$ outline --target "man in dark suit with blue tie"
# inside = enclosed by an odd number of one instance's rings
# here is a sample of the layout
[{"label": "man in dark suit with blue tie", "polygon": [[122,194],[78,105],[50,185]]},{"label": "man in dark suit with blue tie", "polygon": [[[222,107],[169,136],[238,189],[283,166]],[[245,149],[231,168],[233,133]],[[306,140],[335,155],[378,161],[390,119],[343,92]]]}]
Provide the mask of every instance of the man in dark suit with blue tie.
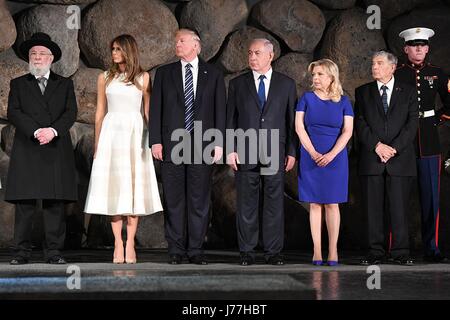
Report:
[{"label": "man in dark suit with blue tie", "polygon": [[[297,144],[294,128],[294,112],[296,100],[296,88],[295,83],[291,78],[272,70],[271,63],[274,57],[273,46],[268,39],[256,39],[251,42],[248,52],[250,71],[232,80],[229,86],[227,109],[227,129],[250,133],[254,131],[256,139],[247,143],[241,149],[238,142],[228,153],[226,162],[236,171],[237,207],[237,225],[239,249],[241,254],[240,265],[252,265],[255,261],[255,251],[259,238],[259,219],[262,218],[262,243],[266,262],[275,265],[284,265],[284,259],[281,253],[284,241],[284,174],[294,167]],[[252,156],[258,155],[256,161],[252,161]],[[277,140],[270,139],[274,133]],[[237,133],[237,140],[241,139]]]},{"label": "man in dark suit with blue tie", "polygon": [[[206,143],[202,138],[205,131],[212,129],[224,134],[225,129],[226,107],[225,85],[222,73],[213,66],[198,58],[201,48],[200,39],[194,31],[187,29],[180,29],[176,34],[176,54],[181,60],[161,67],[156,72],[151,98],[149,132],[153,157],[161,161],[161,174],[164,196],[165,232],[168,248],[170,264],[180,264],[186,254],[191,263],[205,265],[207,261],[203,253],[203,245],[209,221],[212,163],[219,161],[222,157],[223,149],[223,141],[214,141],[213,155],[204,157]],[[180,132],[180,128],[184,135],[184,139],[172,138],[172,134]],[[176,151],[182,144],[181,152]]]},{"label": "man in dark suit with blue tie", "polygon": [[356,89],[355,98],[355,124],[359,145],[359,163],[358,172],[361,178],[363,205],[368,217],[368,231],[369,255],[360,261],[362,265],[378,264],[384,260],[387,252],[385,227],[384,220],[386,215],[390,221],[392,234],[391,261],[397,264],[408,265],[413,265],[413,261],[409,255],[409,245],[407,213],[411,182],[416,173],[414,141],[418,124],[418,110],[417,97],[414,88],[404,83],[399,82],[394,76],[397,63],[397,59],[393,54],[383,51],[374,54],[372,60],[372,75],[375,80]]}]

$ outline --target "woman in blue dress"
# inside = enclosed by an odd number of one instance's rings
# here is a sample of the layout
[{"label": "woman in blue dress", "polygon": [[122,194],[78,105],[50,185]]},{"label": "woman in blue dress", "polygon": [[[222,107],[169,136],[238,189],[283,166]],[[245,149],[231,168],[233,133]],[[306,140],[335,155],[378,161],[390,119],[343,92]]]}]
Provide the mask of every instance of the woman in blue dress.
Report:
[{"label": "woman in blue dress", "polygon": [[327,227],[329,239],[329,247],[327,265],[334,266],[338,264],[337,246],[340,223],[339,203],[347,202],[348,196],[348,158],[346,146],[352,135],[353,127],[353,111],[349,97],[343,96],[343,92],[339,77],[339,71],[337,65],[329,59],[323,59],[311,63],[308,69],[312,77],[312,91],[306,92],[301,98],[297,105],[295,122],[296,130],[301,143],[298,180],[299,188],[299,201],[310,203],[310,225],[314,246],[313,265],[323,265],[321,249],[322,207],[325,209]]}]

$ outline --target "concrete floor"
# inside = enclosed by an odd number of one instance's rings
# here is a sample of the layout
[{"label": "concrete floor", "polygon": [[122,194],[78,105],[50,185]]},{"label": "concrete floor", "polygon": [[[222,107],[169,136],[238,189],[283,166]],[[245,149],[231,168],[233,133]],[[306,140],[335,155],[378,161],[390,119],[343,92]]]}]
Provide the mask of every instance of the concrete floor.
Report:
[{"label": "concrete floor", "polygon": [[450,264],[428,264],[418,261],[412,267],[384,264],[374,271],[358,265],[360,255],[347,253],[341,254],[341,264],[336,267],[318,267],[310,265],[310,253],[285,252],[287,264],[283,266],[273,266],[265,264],[260,254],[256,265],[245,267],[236,264],[239,260],[237,252],[217,251],[206,251],[210,264],[206,266],[199,266],[186,263],[174,266],[166,263],[167,256],[165,250],[138,250],[138,263],[134,265],[115,265],[110,262],[112,250],[85,250],[64,252],[69,263],[60,267],[43,263],[41,252],[33,252],[32,263],[16,267],[9,265],[10,256],[6,250],[0,250],[0,299],[131,299],[220,300],[225,299],[234,300],[367,300],[418,299],[422,300],[435,299],[450,300]]}]

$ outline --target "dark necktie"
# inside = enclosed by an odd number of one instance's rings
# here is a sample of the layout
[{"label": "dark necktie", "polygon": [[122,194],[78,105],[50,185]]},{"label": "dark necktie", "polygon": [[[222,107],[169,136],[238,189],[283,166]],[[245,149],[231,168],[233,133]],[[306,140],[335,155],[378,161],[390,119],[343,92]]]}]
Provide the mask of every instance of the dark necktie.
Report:
[{"label": "dark necktie", "polygon": [[387,114],[388,108],[387,91],[388,87],[384,85],[381,86],[382,93],[382,97],[381,95],[382,101],[382,102],[385,114]]},{"label": "dark necktie", "polygon": [[38,80],[38,84],[42,94],[43,96],[45,91],[46,85],[46,81],[48,80],[44,77],[40,77],[36,80]]},{"label": "dark necktie", "polygon": [[259,77],[260,83],[259,81],[258,94],[260,106],[260,110],[262,111],[264,107],[265,101],[266,103],[265,89],[265,85],[263,80],[266,78],[265,75],[260,75]]},{"label": "dark necktie", "polygon": [[193,75],[191,69],[192,65],[188,63],[185,67],[185,88],[184,92],[185,102],[185,129],[189,132],[191,132],[194,126],[194,102],[193,79]]}]

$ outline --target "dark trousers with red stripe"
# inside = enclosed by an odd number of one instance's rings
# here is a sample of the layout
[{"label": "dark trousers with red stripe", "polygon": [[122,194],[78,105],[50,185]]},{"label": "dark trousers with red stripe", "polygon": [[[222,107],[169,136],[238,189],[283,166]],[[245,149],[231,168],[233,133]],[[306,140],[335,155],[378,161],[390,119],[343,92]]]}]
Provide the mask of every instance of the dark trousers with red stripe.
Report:
[{"label": "dark trousers with red stripe", "polygon": [[410,196],[412,177],[400,176],[389,176],[386,171],[381,175],[361,176],[361,183],[364,209],[367,214],[368,230],[369,254],[376,256],[385,256],[388,250],[386,246],[387,233],[390,225],[392,234],[392,244],[390,252],[391,256],[395,258],[400,256],[409,255],[409,238],[407,214]]},{"label": "dark trousers with red stripe", "polygon": [[440,174],[441,164],[441,156],[432,156],[432,157],[417,158],[418,179],[421,207],[421,216],[422,238],[426,255],[434,255],[440,253],[438,246],[439,209]]}]

